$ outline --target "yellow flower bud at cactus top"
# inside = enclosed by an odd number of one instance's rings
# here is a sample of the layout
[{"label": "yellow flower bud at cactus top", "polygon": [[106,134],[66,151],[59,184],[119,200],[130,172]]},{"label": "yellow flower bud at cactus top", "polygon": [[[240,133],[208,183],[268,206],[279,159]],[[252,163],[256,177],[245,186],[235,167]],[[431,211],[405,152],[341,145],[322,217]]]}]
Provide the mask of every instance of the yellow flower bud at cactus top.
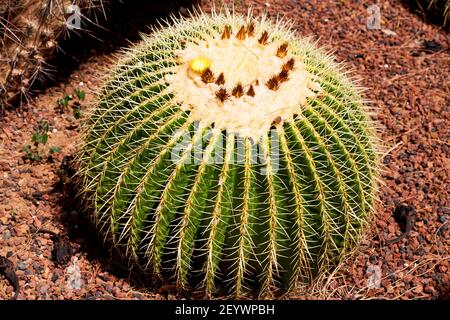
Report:
[{"label": "yellow flower bud at cactus top", "polygon": [[204,57],[197,57],[190,62],[190,69],[195,72],[201,74],[199,73],[203,73],[206,70],[211,66],[211,61],[208,59]]}]

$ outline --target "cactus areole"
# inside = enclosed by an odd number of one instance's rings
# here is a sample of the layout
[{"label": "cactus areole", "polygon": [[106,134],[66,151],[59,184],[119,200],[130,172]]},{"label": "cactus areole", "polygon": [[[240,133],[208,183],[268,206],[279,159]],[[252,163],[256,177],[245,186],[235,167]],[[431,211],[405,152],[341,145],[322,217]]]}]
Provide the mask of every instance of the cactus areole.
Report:
[{"label": "cactus areole", "polygon": [[296,283],[308,283],[337,263],[354,245],[371,211],[375,194],[377,158],[371,126],[357,89],[328,55],[307,40],[299,38],[281,22],[272,23],[264,18],[243,17],[227,12],[223,14],[196,14],[188,19],[174,19],[166,26],[145,37],[140,44],[127,51],[98,95],[98,101],[87,120],[84,142],[79,154],[80,196],[100,234],[132,264],[162,280],[176,283],[178,288],[200,290],[206,294],[229,293],[239,296],[253,292],[264,294],[279,289],[292,289]]}]

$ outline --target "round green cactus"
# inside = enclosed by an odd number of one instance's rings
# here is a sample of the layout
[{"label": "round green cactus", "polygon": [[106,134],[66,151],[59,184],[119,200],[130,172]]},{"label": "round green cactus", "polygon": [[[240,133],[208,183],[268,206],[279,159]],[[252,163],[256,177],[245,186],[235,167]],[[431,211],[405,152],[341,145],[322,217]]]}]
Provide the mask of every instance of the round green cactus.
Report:
[{"label": "round green cactus", "polygon": [[221,14],[195,14],[188,19],[176,19],[157,30],[125,54],[100,92],[97,103],[86,122],[86,133],[79,157],[80,192],[84,206],[103,237],[135,265],[162,279],[175,282],[180,289],[197,288],[209,295],[218,292],[231,292],[239,296],[252,291],[263,293],[281,288],[290,289],[297,281],[307,283],[336,263],[354,244],[372,208],[376,185],[377,157],[372,130],[357,88],[327,54],[306,39],[297,38],[282,22],[274,24],[264,18],[243,17],[227,12]]}]

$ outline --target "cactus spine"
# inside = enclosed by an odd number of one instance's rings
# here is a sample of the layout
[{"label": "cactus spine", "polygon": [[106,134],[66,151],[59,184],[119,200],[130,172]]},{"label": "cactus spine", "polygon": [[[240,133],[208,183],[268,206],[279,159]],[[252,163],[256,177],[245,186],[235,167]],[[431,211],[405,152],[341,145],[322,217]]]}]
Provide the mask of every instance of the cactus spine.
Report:
[{"label": "cactus spine", "polygon": [[[33,84],[45,82],[52,74],[53,69],[48,63],[58,47],[58,41],[64,39],[69,33],[68,20],[71,15],[78,16],[81,22],[81,11],[83,15],[83,26],[92,22],[88,17],[95,14],[104,8],[106,1],[98,0],[77,0],[73,1],[65,0],[8,0],[0,2],[0,59],[2,63],[0,67],[0,112],[5,108],[28,100]],[[70,11],[76,8],[75,12]]]},{"label": "cactus spine", "polygon": [[188,19],[173,19],[167,26],[144,38],[142,43],[127,52],[99,94],[98,102],[86,123],[86,133],[79,157],[80,193],[95,225],[109,243],[134,263],[160,278],[174,280],[181,290],[197,286],[209,295],[224,289],[239,296],[255,290],[263,293],[280,288],[291,289],[296,281],[308,282],[334,264],[353,246],[372,208],[378,162],[371,126],[356,88],[342,73],[331,58],[306,40],[297,38],[281,23],[273,24],[265,19],[246,18],[227,12],[210,16],[200,13]]}]

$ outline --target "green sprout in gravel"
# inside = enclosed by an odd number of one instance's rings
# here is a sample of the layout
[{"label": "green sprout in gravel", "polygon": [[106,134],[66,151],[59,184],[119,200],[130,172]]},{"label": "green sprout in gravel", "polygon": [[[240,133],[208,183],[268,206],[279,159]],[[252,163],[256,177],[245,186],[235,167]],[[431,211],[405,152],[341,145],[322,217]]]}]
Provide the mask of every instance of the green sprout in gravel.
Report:
[{"label": "green sprout in gravel", "polygon": [[84,101],[86,96],[85,92],[82,90],[78,88],[75,89],[75,94],[79,101]]},{"label": "green sprout in gravel", "polygon": [[72,101],[72,96],[68,95],[66,95],[62,98],[59,98],[57,101],[57,106],[60,112],[61,113],[62,113],[68,108],[69,102],[71,99]]},{"label": "green sprout in gravel", "polygon": [[81,105],[81,101],[84,101],[86,96],[85,92],[82,90],[78,88],[76,88],[75,91],[75,96],[76,96],[78,101],[75,102],[72,107],[73,113],[74,118],[78,120],[79,119],[81,118],[82,114]]},{"label": "green sprout in gravel", "polygon": [[82,114],[81,110],[81,106],[78,104],[73,106],[73,114],[74,118],[78,120],[79,119],[81,118]]},{"label": "green sprout in gravel", "polygon": [[299,38],[282,22],[272,23],[265,18],[252,19],[226,12],[222,14],[196,14],[188,19],[174,19],[164,28],[156,30],[125,55],[99,93],[97,103],[85,124],[84,142],[78,156],[78,183],[83,205],[104,239],[134,265],[162,280],[175,282],[180,290],[198,289],[208,295],[227,292],[239,297],[256,291],[262,295],[282,289],[290,290],[298,283],[309,283],[338,263],[354,246],[373,208],[377,190],[378,156],[373,128],[358,89],[331,57],[306,39]]},{"label": "green sprout in gravel", "polygon": [[79,119],[80,119],[82,115],[81,102],[85,100],[86,96],[86,93],[82,89],[76,88],[74,92],[76,97],[77,97],[77,102],[76,100],[72,107],[73,113],[74,118],[78,120]]},{"label": "green sprout in gravel", "polygon": [[82,114],[81,109],[81,102],[85,100],[86,96],[86,92],[78,88],[77,87],[74,91],[74,95],[66,95],[63,97],[58,99],[57,102],[57,106],[60,113],[63,113],[68,109],[70,101],[74,100],[72,104],[71,103],[72,111],[73,115],[75,119],[80,119]]},{"label": "green sprout in gravel", "polygon": [[46,146],[48,139],[49,123],[45,120],[40,120],[37,125],[34,133],[32,139],[33,144],[24,146],[21,150],[25,152],[24,158],[33,161],[37,162],[41,161],[46,158],[51,160],[53,155],[62,151],[59,146],[53,146],[46,150]]}]

